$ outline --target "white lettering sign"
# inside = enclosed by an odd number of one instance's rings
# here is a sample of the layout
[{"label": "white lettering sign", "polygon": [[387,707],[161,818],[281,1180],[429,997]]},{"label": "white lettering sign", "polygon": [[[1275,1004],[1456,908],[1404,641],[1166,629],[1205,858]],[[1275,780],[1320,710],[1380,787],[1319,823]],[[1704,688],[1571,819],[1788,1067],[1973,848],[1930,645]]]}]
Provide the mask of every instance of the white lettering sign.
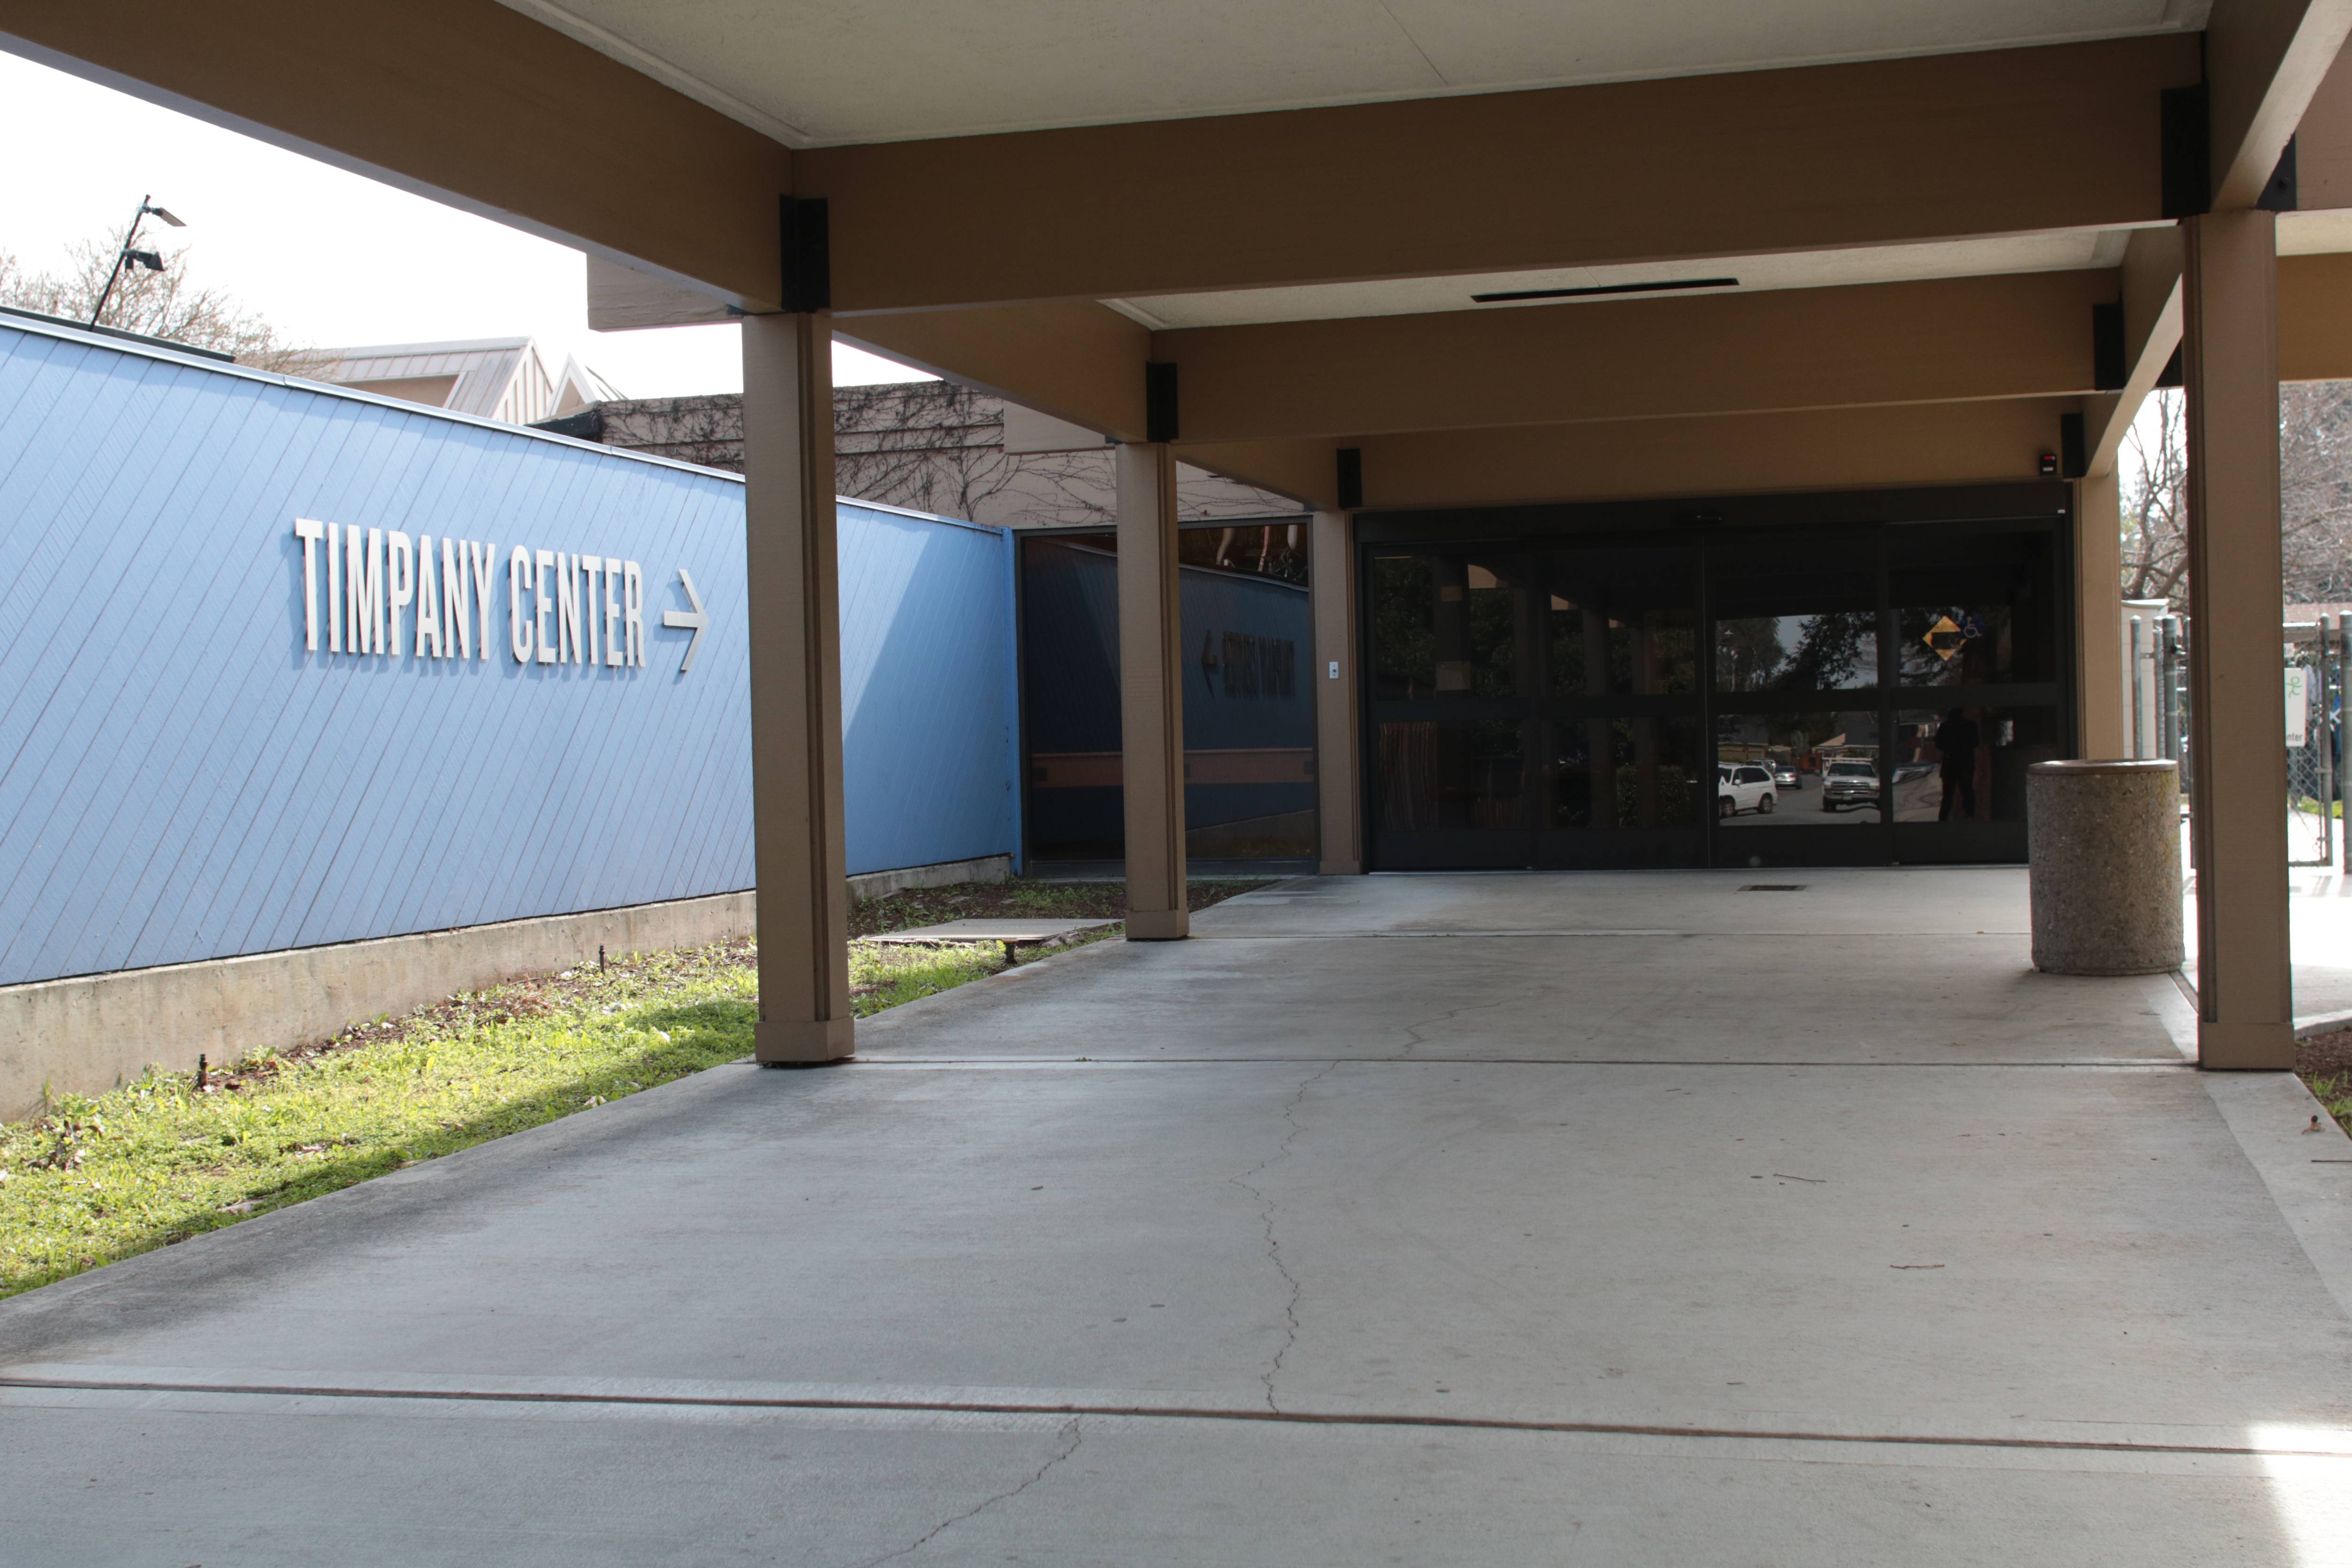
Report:
[{"label": "white lettering sign", "polygon": [[[304,650],[332,653],[380,658],[487,661],[492,646],[492,595],[498,547],[491,542],[369,528],[297,518],[292,530],[302,549]],[[641,668],[646,661],[644,574],[640,563],[622,558],[515,545],[507,556],[509,648],[516,663]],[[679,572],[693,611],[664,625],[693,629],[680,673],[690,668],[707,618],[683,569]]]},{"label": "white lettering sign", "polygon": [[2284,670],[2285,744],[2290,747],[2302,747],[2308,743],[2307,723],[2309,704],[2309,668],[2291,666]]}]

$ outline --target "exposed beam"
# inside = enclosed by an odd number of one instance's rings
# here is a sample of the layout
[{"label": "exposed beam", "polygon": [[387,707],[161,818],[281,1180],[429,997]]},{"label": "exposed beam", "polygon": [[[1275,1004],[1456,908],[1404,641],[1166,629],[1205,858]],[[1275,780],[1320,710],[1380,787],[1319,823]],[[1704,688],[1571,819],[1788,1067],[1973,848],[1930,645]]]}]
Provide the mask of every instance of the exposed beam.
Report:
[{"label": "exposed beam", "polygon": [[2181,232],[2176,227],[2136,231],[2130,237],[2121,272],[2125,323],[2126,384],[2119,394],[2086,399],[2087,475],[2099,478],[2113,471],[2125,434],[2181,342],[2184,249]]},{"label": "exposed beam", "polygon": [[2352,379],[2352,253],[2282,257],[2277,261],[2278,375],[2284,382]]},{"label": "exposed beam", "polygon": [[1213,474],[1294,499],[1311,508],[1338,510],[1337,440],[1313,439],[1179,444],[1176,449],[1181,461]]},{"label": "exposed beam", "polygon": [[791,154],[780,144],[492,0],[405,0],[396,8],[288,0],[0,0],[0,47],[211,121],[586,250],[704,286],[736,304],[772,310],[778,291],[777,195],[791,188]]},{"label": "exposed beam", "polygon": [[1149,356],[1150,332],[1139,324],[1094,302],[1064,302],[947,311],[862,316],[836,322],[835,337],[1123,440],[1143,439],[1145,432],[1144,365]]},{"label": "exposed beam", "polygon": [[[2173,37],[1534,91],[790,153],[765,137],[492,0],[410,0],[398,14],[298,0],[219,0],[198,8],[158,0],[0,0],[0,29],[37,58],[762,309],[776,292],[774,195],[789,187],[831,197],[835,309],[844,313],[1780,251],[2150,221],[2159,214],[2157,89],[2198,80],[2196,39]],[[593,106],[593,156],[573,129]]]},{"label": "exposed beam", "polygon": [[2199,80],[2197,39],[2174,37],[1294,111],[814,150],[794,154],[801,190],[832,198],[837,310],[910,309],[1044,298],[1092,298],[1796,250],[2154,221],[2161,216],[2158,89]]},{"label": "exposed beam", "polygon": [[2114,271],[2083,270],[1520,309],[1474,310],[1155,332],[1151,356],[1179,365],[1187,440],[1235,441],[1960,400],[2085,394],[2093,390],[2092,306],[2116,298]]},{"label": "exposed beam", "polygon": [[2214,209],[2248,208],[2256,203],[2352,27],[2352,0],[2214,0],[2205,35]]},{"label": "exposed beam", "polygon": [[1362,444],[1366,506],[1415,507],[2022,480],[2034,479],[2040,455],[2057,450],[2060,416],[2077,408],[2076,399],[2023,399],[1943,405],[1404,435],[1370,438]]},{"label": "exposed beam", "polygon": [[2352,52],[2339,51],[2305,109],[2295,132],[2298,206],[2302,210],[2352,208]]}]

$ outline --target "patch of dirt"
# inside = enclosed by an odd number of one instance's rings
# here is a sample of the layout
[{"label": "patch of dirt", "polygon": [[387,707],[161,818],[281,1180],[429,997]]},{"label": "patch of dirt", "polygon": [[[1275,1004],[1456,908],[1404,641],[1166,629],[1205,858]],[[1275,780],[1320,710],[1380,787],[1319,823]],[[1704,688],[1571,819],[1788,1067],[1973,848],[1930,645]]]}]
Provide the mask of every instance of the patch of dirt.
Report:
[{"label": "patch of dirt", "polygon": [[2297,1041],[2296,1072],[2308,1077],[2352,1077],[2352,1029],[2346,1029]]}]

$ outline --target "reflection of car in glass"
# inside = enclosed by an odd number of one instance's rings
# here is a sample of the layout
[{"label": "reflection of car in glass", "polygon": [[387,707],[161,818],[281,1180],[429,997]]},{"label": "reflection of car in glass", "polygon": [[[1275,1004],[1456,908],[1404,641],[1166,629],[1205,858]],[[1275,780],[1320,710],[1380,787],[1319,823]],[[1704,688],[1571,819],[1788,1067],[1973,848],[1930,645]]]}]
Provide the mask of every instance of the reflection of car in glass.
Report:
[{"label": "reflection of car in glass", "polygon": [[1835,760],[1826,763],[1823,771],[1822,810],[1835,811],[1846,805],[1877,805],[1879,798],[1879,782],[1872,763],[1857,760]]},{"label": "reflection of car in glass", "polygon": [[1776,789],[1797,789],[1801,787],[1801,778],[1793,763],[1786,762],[1776,762],[1769,765]]},{"label": "reflection of car in glass", "polygon": [[1747,764],[1720,764],[1717,771],[1718,791],[1718,815],[1727,817],[1750,810],[1765,815],[1775,810],[1776,799],[1771,773],[1763,765]]},{"label": "reflection of car in glass", "polygon": [[1923,762],[1915,762],[1897,764],[1894,774],[1894,783],[1900,784],[1931,775],[1937,771],[1937,763]]}]

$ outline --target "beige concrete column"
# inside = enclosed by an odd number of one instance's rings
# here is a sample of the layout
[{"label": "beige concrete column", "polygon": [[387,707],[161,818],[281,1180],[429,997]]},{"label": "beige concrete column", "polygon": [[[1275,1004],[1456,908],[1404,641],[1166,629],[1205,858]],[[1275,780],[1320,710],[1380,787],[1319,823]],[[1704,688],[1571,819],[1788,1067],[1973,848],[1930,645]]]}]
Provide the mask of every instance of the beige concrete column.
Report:
[{"label": "beige concrete column", "polygon": [[854,1048],[846,958],[847,910],[829,322],[822,313],[748,316],[742,322],[744,448],[760,995],[754,1055],[764,1065],[814,1064],[847,1057]]},{"label": "beige concrete column", "polygon": [[1173,940],[1189,936],[1185,845],[1181,631],[1178,569],[1174,458],[1166,443],[1131,443],[1116,448],[1118,564],[1125,850],[1128,906],[1126,932],[1129,940]]},{"label": "beige concrete column", "polygon": [[1316,742],[1320,874],[1356,875],[1364,869],[1360,818],[1359,690],[1356,663],[1356,576],[1350,520],[1344,511],[1318,511],[1312,520],[1309,564],[1313,627]]},{"label": "beige concrete column", "polygon": [[2200,1066],[2221,1068],[2289,1068],[2294,1061],[2287,893],[2286,792],[2280,625],[2282,561],[2278,422],[2274,214],[2245,209],[2186,219],[2185,383],[2187,396],[2192,811],[2197,873]]},{"label": "beige concrete column", "polygon": [[2080,718],[2081,757],[2094,759],[2119,759],[2129,755],[2129,718],[2126,706],[2128,680],[2122,647],[2123,617],[2120,596],[2120,498],[2118,474],[2114,468],[2081,478],[2075,487],[2076,698]]}]

